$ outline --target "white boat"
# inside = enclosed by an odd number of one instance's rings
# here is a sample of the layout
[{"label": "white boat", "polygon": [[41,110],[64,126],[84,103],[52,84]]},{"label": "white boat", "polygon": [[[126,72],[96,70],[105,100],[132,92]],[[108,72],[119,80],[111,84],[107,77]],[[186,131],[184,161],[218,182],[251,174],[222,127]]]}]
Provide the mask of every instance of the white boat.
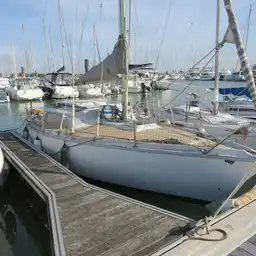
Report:
[{"label": "white boat", "polygon": [[188,73],[187,73],[184,75],[186,80],[199,80],[200,78],[200,69],[198,68],[191,68]]},{"label": "white boat", "polygon": [[[193,132],[205,135],[210,135],[221,140],[225,138],[229,136],[229,140],[232,140],[245,145],[255,150],[256,150],[256,122],[241,117],[233,116],[228,113],[224,113],[218,112],[215,116],[211,111],[198,108],[200,107],[185,105],[180,105],[172,108],[172,110],[167,110],[167,113],[170,113],[168,117],[172,123],[190,131]],[[230,137],[231,133],[235,133]]]},{"label": "white boat", "polygon": [[237,72],[233,72],[230,74],[229,75],[225,75],[224,80],[227,81],[235,81],[239,82],[241,81],[245,81],[245,76],[244,78],[243,72],[239,71]]},{"label": "white boat", "polygon": [[96,86],[92,84],[85,84],[87,85],[82,85],[78,86],[79,96],[81,98],[92,98],[103,97],[104,95],[101,88]]},{"label": "white boat", "polygon": [[0,89],[4,89],[9,87],[10,85],[9,79],[7,78],[0,77]]},{"label": "white boat", "polygon": [[[151,90],[151,82],[148,80],[141,78],[140,78],[136,76],[130,76],[128,80],[128,93],[145,93]],[[120,86],[121,90],[124,90],[122,83],[122,80],[121,80],[117,83],[119,83],[119,88]]]},{"label": "white boat", "polygon": [[219,97],[219,105],[221,110],[235,116],[238,116],[251,119],[256,119],[256,109],[252,102],[252,100],[246,96],[245,95],[241,96],[235,96],[231,94],[232,95],[225,95],[221,97]]},{"label": "white boat", "polygon": [[39,88],[39,81],[36,79],[28,77],[23,77],[25,78],[15,78],[10,81],[11,85],[11,86],[5,89],[9,96],[11,100],[21,100],[19,101],[25,100],[23,101],[32,100],[42,100],[42,99],[44,95],[43,91]]},{"label": "white boat", "polygon": [[9,103],[10,101],[9,95],[8,94],[5,90],[1,89],[0,90],[0,103]]},{"label": "white boat", "polygon": [[[60,109],[40,109],[27,112],[28,118],[27,127],[22,134],[52,156],[58,157],[61,162],[78,174],[93,179],[125,186],[167,194],[208,201],[213,201],[227,197],[244,177],[250,178],[246,189],[250,190],[255,177],[255,156],[246,150],[220,145],[211,140],[205,139],[195,134],[186,132],[181,129],[153,123],[146,123],[141,120],[137,122],[128,102],[128,88],[125,90],[122,109],[116,106],[105,105],[100,107],[76,110],[73,103],[71,111]],[[127,49],[125,34],[125,0],[120,0],[120,25],[121,31],[116,44],[112,53],[105,58],[101,63],[89,70],[79,79],[89,81],[105,77],[110,81],[119,74],[123,75],[124,81],[127,81],[128,72],[126,55]],[[231,24],[232,29],[236,30],[236,24]]]},{"label": "white boat", "polygon": [[[76,112],[76,117],[74,121],[77,130],[73,135],[69,133],[72,116],[71,112],[58,109],[39,109],[38,112],[44,113],[40,120],[40,115],[31,116],[27,125],[30,140],[34,141],[39,138],[43,149],[47,153],[60,159],[60,152],[65,142],[66,146],[70,147],[68,155],[69,167],[77,174],[88,178],[135,188],[201,200],[212,201],[227,196],[234,188],[246,173],[255,172],[254,162],[255,158],[244,150],[238,150],[223,146],[218,146],[207,155],[203,150],[210,150],[216,143],[178,129],[164,126],[160,127],[153,124],[138,125],[136,131],[137,141],[133,142],[134,132],[125,122],[107,122],[100,120],[101,125],[97,125],[99,113],[99,108],[92,108]],[[111,115],[107,106],[102,114],[109,119]],[[65,129],[58,129],[61,123]],[[65,116],[65,122],[61,122],[63,115]]]},{"label": "white boat", "polygon": [[200,75],[200,76],[199,80],[206,81],[210,81],[214,80],[215,76],[215,71],[211,69],[205,69]]},{"label": "white boat", "polygon": [[229,70],[222,69],[219,73],[219,77],[221,81],[224,80],[225,76],[227,76],[231,74],[231,71]]},{"label": "white boat", "polygon": [[57,72],[53,72],[55,73],[48,73],[43,81],[41,82],[40,87],[44,92],[46,94],[51,98],[56,99],[77,98],[79,97],[79,92],[77,88],[77,86],[72,86],[72,81],[73,77],[71,73]]},{"label": "white boat", "polygon": [[179,72],[174,73],[170,75],[170,78],[173,80],[184,80],[185,79],[184,74],[184,72],[183,71],[179,71]]}]

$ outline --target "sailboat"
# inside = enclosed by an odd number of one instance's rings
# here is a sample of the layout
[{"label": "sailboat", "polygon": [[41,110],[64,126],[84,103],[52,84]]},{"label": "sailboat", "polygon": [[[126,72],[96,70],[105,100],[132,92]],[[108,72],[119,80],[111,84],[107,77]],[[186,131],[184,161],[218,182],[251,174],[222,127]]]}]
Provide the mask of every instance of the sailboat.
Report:
[{"label": "sailboat", "polygon": [[[228,136],[229,139],[243,144],[251,148],[256,149],[256,121],[246,119],[238,116],[234,116],[228,113],[223,113],[219,111],[219,93],[224,94],[224,92],[230,92],[229,87],[228,89],[224,88],[219,89],[218,85],[219,81],[218,71],[219,67],[219,49],[216,47],[215,64],[215,80],[214,93],[213,110],[208,108],[200,108],[200,97],[192,93],[191,97],[185,105],[179,106],[175,106],[165,111],[170,115],[168,116],[171,120],[171,123],[181,126],[195,132],[203,133],[207,135],[211,135],[218,139],[222,139]],[[219,39],[219,13],[217,16],[216,46],[225,44],[223,43],[236,43],[233,35],[229,27],[224,37],[224,39],[220,44]],[[237,88],[233,91],[248,93],[252,98],[255,92],[250,89],[249,85],[247,90]],[[222,100],[221,105],[221,110],[228,106]],[[247,75],[247,80],[250,85],[253,77]],[[249,105],[240,108],[244,111],[249,110]],[[237,105],[233,107],[239,109]],[[253,100],[253,104],[255,104]]]},{"label": "sailboat", "polygon": [[232,148],[201,137],[178,128],[139,121],[131,106],[128,102],[128,92],[127,79],[128,69],[127,61],[125,0],[119,0],[120,14],[120,26],[121,30],[116,44],[112,53],[96,66],[83,75],[87,79],[101,77],[113,78],[118,74],[122,75],[125,91],[123,95],[123,103],[121,107],[117,105],[102,105],[98,107],[89,107],[76,109],[73,102],[71,110],[65,109],[31,109],[27,111],[27,124],[22,135],[39,147],[51,156],[59,160],[77,174],[88,178],[144,190],[206,201],[213,201],[227,196],[244,176],[255,180],[255,157],[245,150]]}]

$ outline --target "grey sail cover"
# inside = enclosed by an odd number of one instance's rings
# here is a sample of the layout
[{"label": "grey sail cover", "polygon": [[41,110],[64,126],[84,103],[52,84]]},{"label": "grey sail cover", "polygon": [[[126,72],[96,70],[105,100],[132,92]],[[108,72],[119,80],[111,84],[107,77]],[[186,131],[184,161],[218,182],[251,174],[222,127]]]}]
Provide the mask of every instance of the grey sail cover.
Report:
[{"label": "grey sail cover", "polygon": [[234,14],[232,7],[232,1],[230,0],[223,0],[228,17],[229,21],[229,25],[230,29],[232,32],[236,47],[238,56],[239,56],[240,61],[240,65],[247,83],[247,86],[253,102],[253,103],[256,108],[256,91],[254,79],[252,71],[243,45],[240,34],[235,15]]},{"label": "grey sail cover", "polygon": [[109,55],[101,62],[97,65],[91,68],[88,72],[83,75],[79,77],[77,83],[84,83],[97,82],[101,81],[101,77],[103,82],[104,81],[110,81],[116,79],[118,74],[127,74],[126,55],[126,42],[124,39],[123,35],[119,35],[117,43],[115,45],[113,52]]}]

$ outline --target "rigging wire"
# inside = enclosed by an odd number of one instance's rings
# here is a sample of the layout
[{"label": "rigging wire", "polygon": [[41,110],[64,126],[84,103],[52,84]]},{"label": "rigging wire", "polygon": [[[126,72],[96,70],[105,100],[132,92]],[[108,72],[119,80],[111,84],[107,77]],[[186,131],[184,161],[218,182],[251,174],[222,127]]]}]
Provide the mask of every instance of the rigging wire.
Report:
[{"label": "rigging wire", "polygon": [[[167,105],[172,103],[173,102],[182,94],[188,89],[193,82],[193,80],[191,80],[184,89],[179,92],[181,93],[179,93],[170,101],[166,104],[160,107],[160,109],[162,109],[166,107]],[[200,73],[203,72],[208,65],[213,59],[215,57],[216,53],[207,61],[207,62],[200,71]]]},{"label": "rigging wire", "polygon": [[164,40],[166,33],[166,31],[167,29],[170,16],[171,9],[172,5],[172,0],[170,0],[169,3],[167,14],[163,30],[162,36],[160,42],[159,49],[158,47],[158,52],[156,58],[156,62],[154,71],[155,70],[156,70],[158,63],[160,55],[161,50]]}]

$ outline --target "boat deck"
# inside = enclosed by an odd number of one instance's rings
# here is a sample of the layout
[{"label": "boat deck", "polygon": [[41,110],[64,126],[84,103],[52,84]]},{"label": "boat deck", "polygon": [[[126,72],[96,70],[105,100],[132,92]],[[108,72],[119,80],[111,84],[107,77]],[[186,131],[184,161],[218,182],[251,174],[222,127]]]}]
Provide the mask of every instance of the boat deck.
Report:
[{"label": "boat deck", "polygon": [[[177,128],[173,126],[168,125],[160,125],[159,128],[155,128],[139,131],[136,132],[136,141],[155,142],[162,142],[174,144],[179,144],[205,148],[206,147],[211,148],[216,146],[216,142],[199,136],[194,133],[186,131],[181,128]],[[130,140],[134,140],[135,134],[132,129],[128,130],[119,128],[112,125],[102,124],[98,125],[97,124],[93,125],[80,128],[75,130],[75,135],[83,137],[90,137],[99,135],[99,137],[108,138],[113,138]],[[44,129],[59,131],[61,121],[58,115],[54,115],[50,117],[48,116],[49,120],[44,124]],[[29,122],[31,125],[36,126],[40,130],[42,126],[42,121],[39,115],[34,120]],[[71,132],[69,129],[64,129],[61,131],[67,134]],[[229,148],[223,145],[218,145],[218,148]],[[65,125],[63,122],[63,128]]]},{"label": "boat deck", "polygon": [[89,184],[82,180],[38,149],[15,133],[0,133],[0,145],[8,162],[10,162],[48,204],[49,221],[52,237],[52,247],[53,255],[70,255],[74,256],[83,255],[89,256],[98,255],[107,255],[111,256],[120,255],[150,255],[155,252],[183,236],[184,228],[190,220],[152,206],[147,205]]}]

